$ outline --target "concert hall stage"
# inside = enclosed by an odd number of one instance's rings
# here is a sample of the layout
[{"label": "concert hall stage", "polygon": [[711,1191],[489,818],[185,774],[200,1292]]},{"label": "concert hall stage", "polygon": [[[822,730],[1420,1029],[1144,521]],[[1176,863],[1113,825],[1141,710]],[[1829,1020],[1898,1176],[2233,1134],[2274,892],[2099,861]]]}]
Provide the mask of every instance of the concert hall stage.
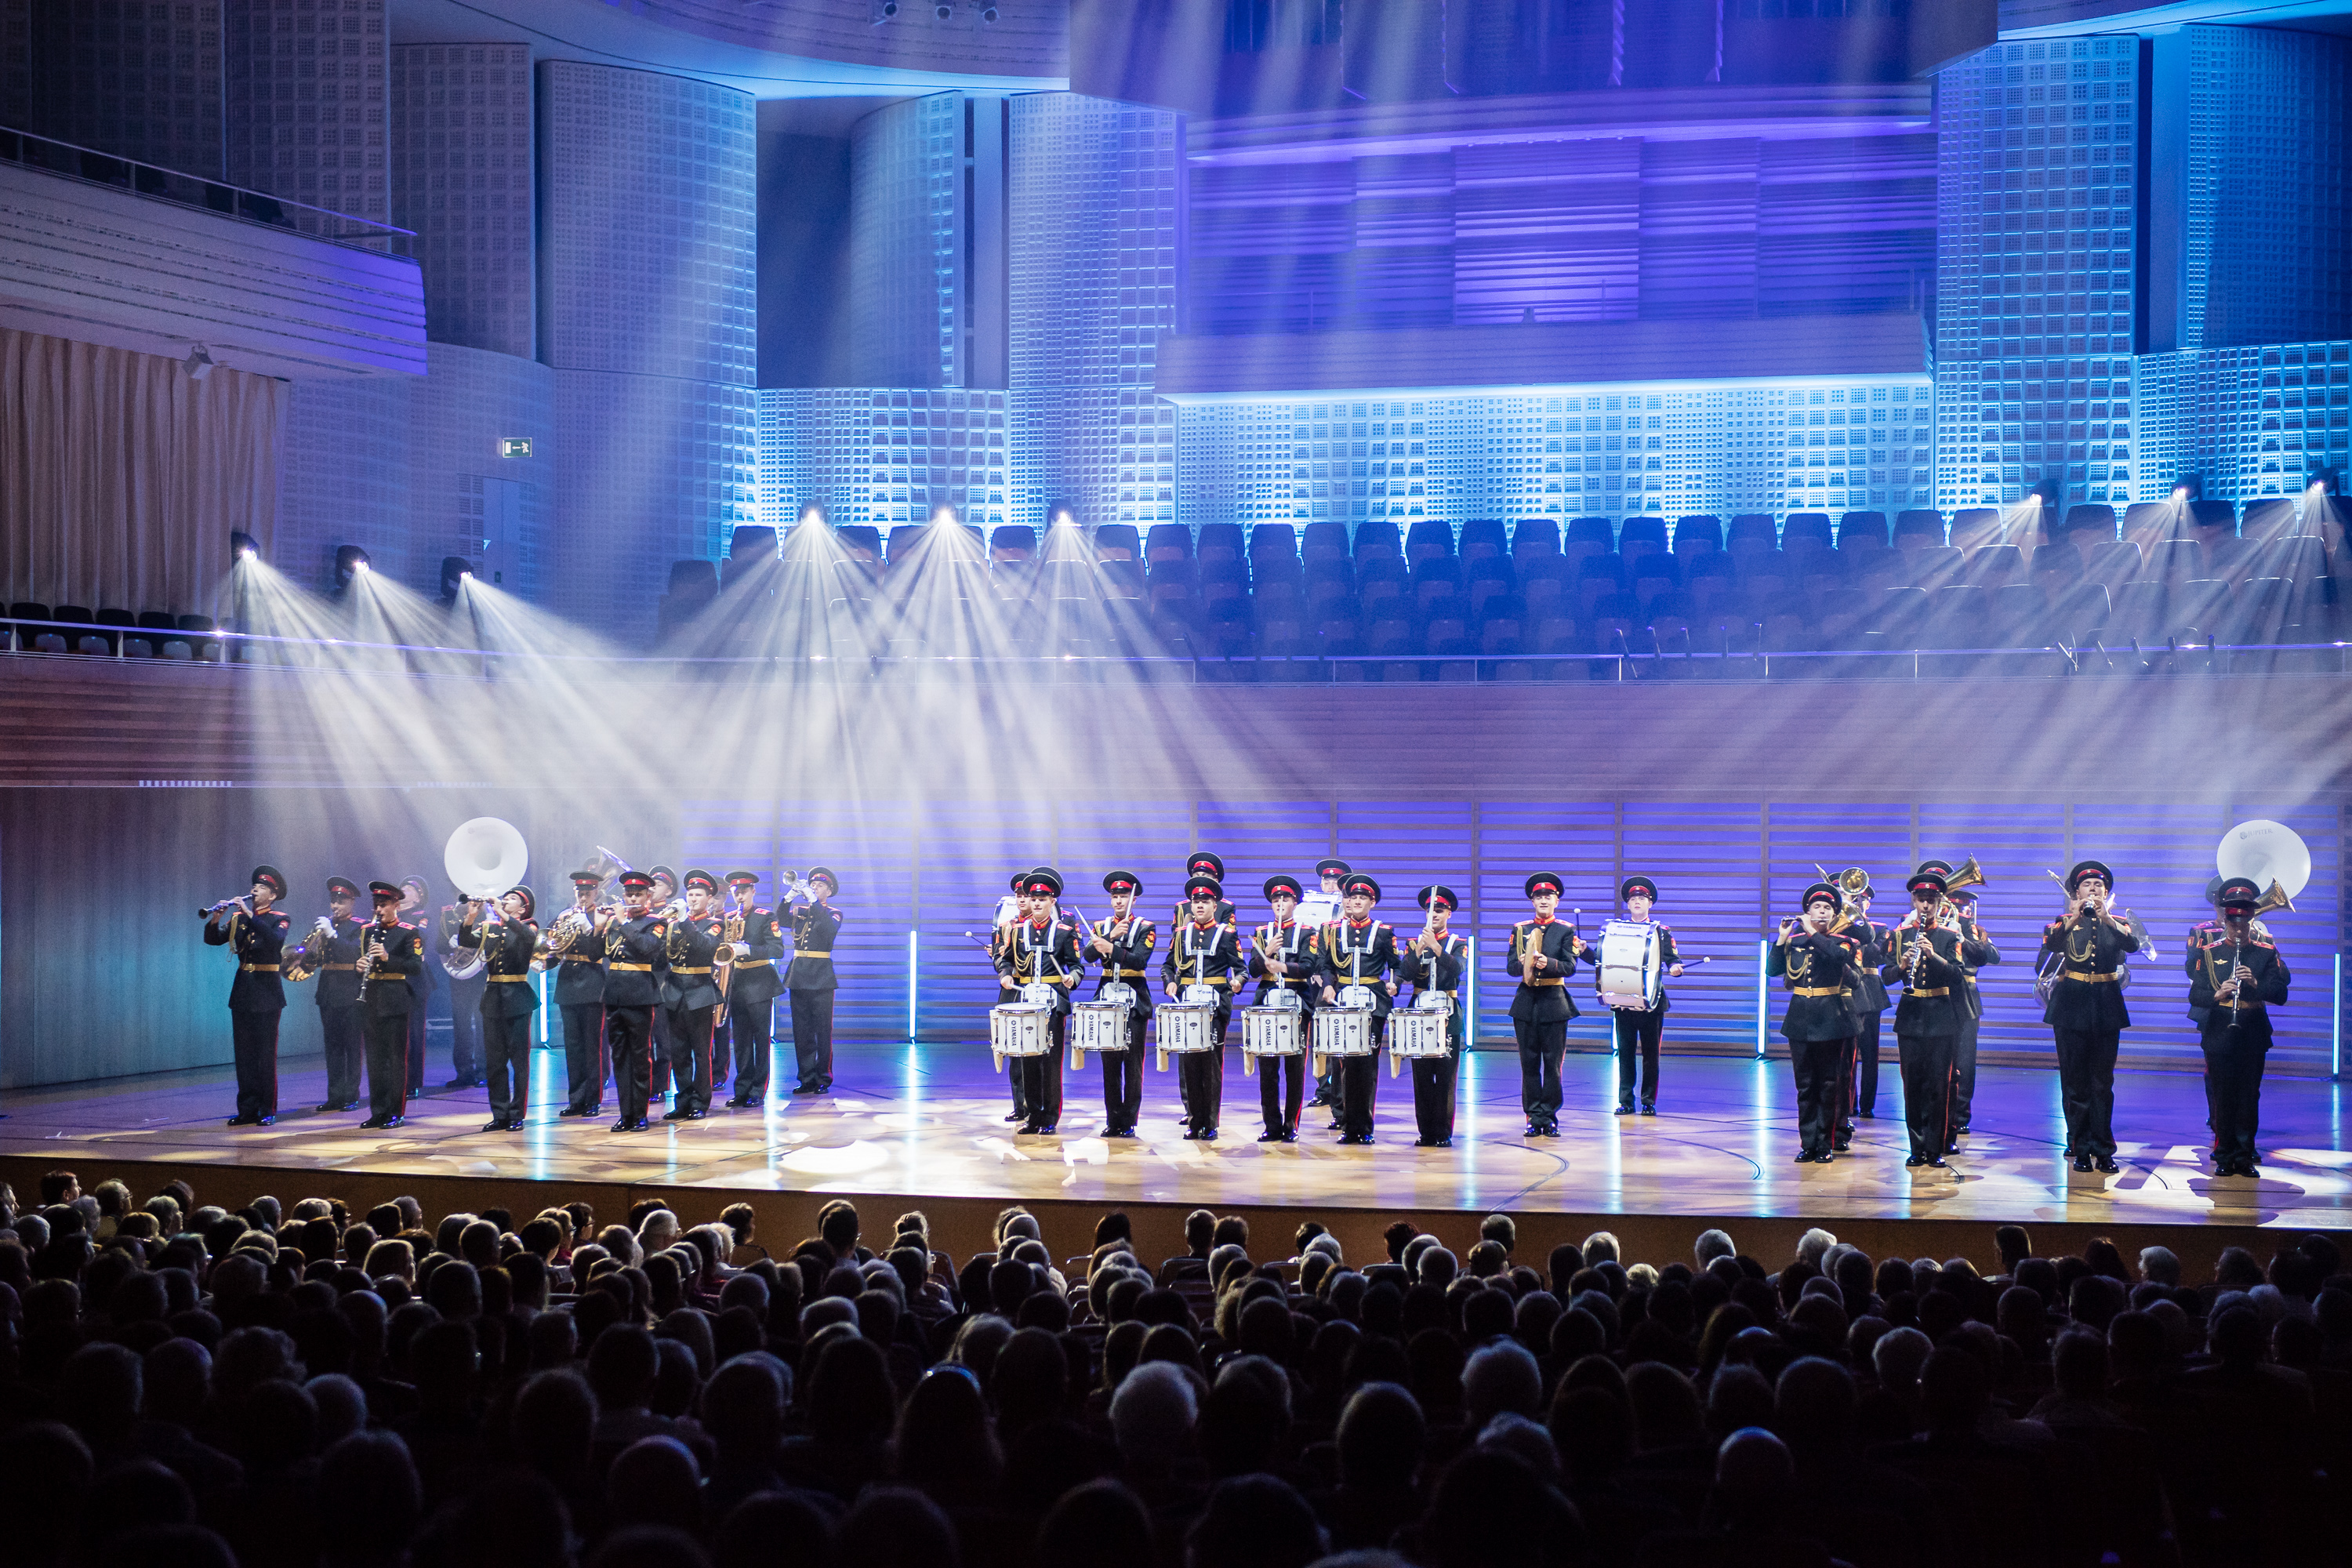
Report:
[{"label": "concert hall stage", "polygon": [[2061,1159],[2057,1076],[2045,1068],[1985,1068],[1974,1125],[1949,1173],[1906,1171],[1898,1079],[1891,1059],[1883,1070],[1877,1119],[1861,1122],[1853,1153],[1829,1167],[1793,1164],[1795,1095],[1785,1061],[1669,1056],[1658,1117],[1613,1116],[1614,1059],[1571,1054],[1559,1140],[1524,1140],[1514,1057],[1475,1052],[1465,1062],[1454,1146],[1414,1149],[1409,1079],[1381,1075],[1376,1146],[1341,1149],[1312,1109],[1295,1146],[1258,1144],[1257,1080],[1229,1061],[1220,1141],[1205,1145],[1182,1139],[1172,1073],[1148,1072],[1140,1139],[1101,1141],[1098,1070],[1068,1073],[1061,1136],[1015,1137],[1003,1121],[1008,1092],[981,1047],[845,1046],[834,1092],[772,1102],[767,1116],[720,1110],[707,1121],[616,1135],[608,1121],[560,1121],[562,1054],[535,1052],[532,1123],[522,1134],[483,1134],[484,1092],[432,1089],[392,1134],[359,1131],[363,1112],[313,1114],[324,1083],[316,1058],[288,1065],[276,1127],[228,1129],[228,1071],[207,1069],[18,1092],[0,1126],[0,1160],[24,1199],[38,1170],[69,1165],[85,1185],[119,1173],[141,1197],[177,1173],[194,1183],[202,1203],[339,1194],[357,1205],[415,1191],[430,1210],[500,1204],[520,1213],[586,1189],[604,1219],[638,1195],[666,1194],[691,1223],[746,1197],[762,1213],[764,1239],[803,1232],[827,1195],[872,1196],[877,1210],[923,1206],[962,1252],[984,1246],[987,1213],[1010,1201],[1065,1213],[1056,1248],[1085,1251],[1076,1223],[1118,1206],[1175,1246],[1175,1216],[1195,1205],[1259,1214],[1286,1236],[1299,1217],[1330,1215],[1352,1246],[1373,1247],[1380,1225],[1407,1214],[1451,1237],[1486,1211],[1510,1211],[1547,1244],[1601,1226],[1659,1237],[1649,1257],[1682,1257],[1701,1225],[1724,1222],[1759,1256],[1815,1222],[1875,1250],[1989,1256],[1994,1225],[2025,1223],[2046,1249],[2072,1235],[2162,1239],[2189,1261],[2239,1240],[2267,1255],[2252,1228],[2339,1228],[2352,1211],[2352,1154],[2344,1153],[2342,1086],[2275,1075],[2265,1083],[2260,1181],[2211,1177],[2200,1078],[2181,1072],[2126,1071],[2117,1079],[2118,1177],[2074,1176]]}]

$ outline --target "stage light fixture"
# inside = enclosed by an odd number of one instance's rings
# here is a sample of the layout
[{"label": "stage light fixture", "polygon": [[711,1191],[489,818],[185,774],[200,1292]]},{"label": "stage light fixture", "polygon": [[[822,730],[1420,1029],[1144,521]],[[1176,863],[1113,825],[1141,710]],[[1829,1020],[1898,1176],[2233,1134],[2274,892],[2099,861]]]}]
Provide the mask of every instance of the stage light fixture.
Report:
[{"label": "stage light fixture", "polygon": [[798,523],[803,525],[823,526],[827,521],[825,510],[822,505],[812,503],[802,508],[796,520]]},{"label": "stage light fixture", "polygon": [[2200,474],[2189,473],[2181,476],[2175,480],[2170,491],[2170,500],[2179,503],[2192,502],[2202,499],[2202,482]]},{"label": "stage light fixture", "polygon": [[1048,528],[1076,527],[1077,521],[1074,510],[1066,503],[1056,503],[1048,510]]},{"label": "stage light fixture", "polygon": [[441,602],[446,605],[453,605],[464,584],[473,574],[472,564],[468,559],[453,555],[445,557],[441,563],[439,576],[439,593]]},{"label": "stage light fixture", "polygon": [[2306,474],[2305,489],[2316,490],[2324,495],[2332,496],[2339,493],[2340,478],[2337,470],[2323,464],[2314,464]]},{"label": "stage light fixture", "polygon": [[192,380],[203,381],[216,365],[205,344],[199,343],[193,346],[189,353],[182,363],[184,371]]},{"label": "stage light fixture", "polygon": [[953,8],[951,5],[940,4],[935,6],[935,17],[938,21],[944,22],[953,19]]},{"label": "stage light fixture", "polygon": [[229,537],[232,563],[259,558],[258,542],[249,533],[242,531],[231,531]]},{"label": "stage light fixture", "polygon": [[881,0],[874,8],[872,15],[872,25],[879,26],[895,18],[898,15],[899,7],[897,0]]},{"label": "stage light fixture", "polygon": [[954,524],[958,520],[956,510],[952,505],[943,503],[933,508],[930,512],[929,521],[936,524]]},{"label": "stage light fixture", "polygon": [[992,5],[982,8],[980,14],[982,21],[986,24],[993,25],[999,18],[999,8]]},{"label": "stage light fixture", "polygon": [[337,548],[334,557],[334,589],[339,592],[348,589],[357,575],[371,570],[368,553],[362,547],[352,544],[344,544]]}]

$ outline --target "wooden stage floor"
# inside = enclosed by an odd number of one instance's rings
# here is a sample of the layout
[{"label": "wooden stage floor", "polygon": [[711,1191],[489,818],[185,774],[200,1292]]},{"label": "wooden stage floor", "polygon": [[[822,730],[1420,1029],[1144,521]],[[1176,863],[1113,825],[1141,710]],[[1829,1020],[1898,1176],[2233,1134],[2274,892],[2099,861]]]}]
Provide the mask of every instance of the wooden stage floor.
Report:
[{"label": "wooden stage floor", "polygon": [[708,1121],[618,1135],[598,1121],[560,1121],[562,1053],[535,1052],[531,1124],[518,1134],[483,1134],[484,1091],[431,1090],[394,1133],[360,1131],[363,1112],[313,1114],[324,1081],[316,1058],[289,1063],[280,1089],[287,1113],[272,1129],[225,1128],[232,1097],[226,1068],[11,1094],[0,1144],[14,1167],[116,1163],[396,1176],[568,1182],[753,1194],[837,1192],[1008,1202],[1800,1218],[2335,1228],[2352,1217],[2352,1152],[2347,1152],[2343,1085],[2274,1076],[2264,1091],[2260,1181],[2212,1177],[2200,1081],[2189,1073],[2124,1072],[2117,1084],[2120,1176],[2075,1177],[2061,1159],[2057,1079],[2050,1070],[1988,1068],[1981,1072],[1974,1130],[1948,1173],[1906,1171],[1898,1077],[1891,1061],[1883,1068],[1877,1120],[1862,1121],[1853,1153],[1827,1167],[1794,1164],[1795,1096],[1786,1063],[1670,1056],[1658,1117],[1615,1118],[1613,1058],[1570,1055],[1560,1139],[1525,1141],[1514,1057],[1474,1052],[1464,1067],[1456,1141],[1450,1150],[1414,1149],[1409,1079],[1381,1074],[1376,1145],[1341,1149],[1313,1110],[1295,1146],[1258,1144],[1257,1080],[1229,1061],[1221,1141],[1205,1146],[1181,1138],[1173,1074],[1148,1071],[1140,1139],[1102,1141],[1097,1065],[1065,1076],[1069,1100],[1059,1137],[1015,1137],[1003,1121],[1007,1088],[979,1047],[877,1046],[844,1047],[835,1091],[815,1100],[773,1100],[764,1114],[719,1110]]}]

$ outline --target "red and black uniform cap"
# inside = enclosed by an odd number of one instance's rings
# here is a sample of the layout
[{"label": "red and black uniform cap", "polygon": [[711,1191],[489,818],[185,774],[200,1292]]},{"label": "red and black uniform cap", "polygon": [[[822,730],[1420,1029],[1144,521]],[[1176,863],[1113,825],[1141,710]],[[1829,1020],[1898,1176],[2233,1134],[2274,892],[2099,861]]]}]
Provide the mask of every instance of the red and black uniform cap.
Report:
[{"label": "red and black uniform cap", "polygon": [[1528,877],[1524,885],[1526,896],[1531,899],[1542,893],[1559,895],[1564,892],[1564,882],[1559,875],[1548,872],[1538,872]]}]

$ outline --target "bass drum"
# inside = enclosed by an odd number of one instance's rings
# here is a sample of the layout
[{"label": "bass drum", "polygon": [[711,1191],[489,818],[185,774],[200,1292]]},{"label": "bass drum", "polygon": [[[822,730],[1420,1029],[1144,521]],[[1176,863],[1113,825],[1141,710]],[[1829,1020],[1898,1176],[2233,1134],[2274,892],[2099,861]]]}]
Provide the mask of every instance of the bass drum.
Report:
[{"label": "bass drum", "polygon": [[1612,921],[1603,923],[1596,976],[1600,999],[1612,1008],[1644,1011],[1654,1008],[1662,993],[1663,972],[1657,927],[1653,922]]}]

